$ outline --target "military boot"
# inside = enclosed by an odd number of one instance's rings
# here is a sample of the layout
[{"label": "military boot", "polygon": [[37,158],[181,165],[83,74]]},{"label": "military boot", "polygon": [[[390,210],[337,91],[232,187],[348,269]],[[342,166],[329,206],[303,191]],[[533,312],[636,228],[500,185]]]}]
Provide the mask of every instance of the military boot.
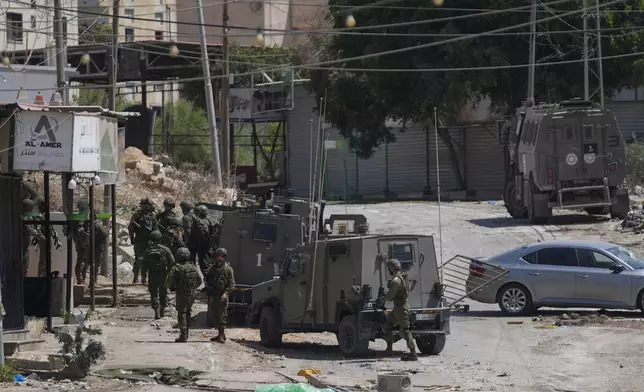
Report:
[{"label": "military boot", "polygon": [[223,328],[219,328],[218,330],[218,334],[217,336],[210,339],[211,341],[221,343],[225,343],[226,337],[225,338],[225,333]]},{"label": "military boot", "polygon": [[387,343],[387,347],[384,353],[385,356],[392,356],[393,354],[393,343],[389,341]]},{"label": "military boot", "polygon": [[188,333],[187,329],[181,329],[180,331],[180,335],[176,340],[175,338],[175,342],[187,342],[188,338]]},{"label": "military boot", "polygon": [[154,309],[154,318],[155,320],[159,320],[161,318],[159,309]]},{"label": "military boot", "polygon": [[165,308],[163,307],[161,307],[159,312],[160,318],[164,318],[165,316]]},{"label": "military boot", "polygon": [[411,348],[413,349],[410,349],[410,353],[403,355],[401,358],[402,361],[416,361],[418,360],[418,356],[416,352],[415,348]]}]

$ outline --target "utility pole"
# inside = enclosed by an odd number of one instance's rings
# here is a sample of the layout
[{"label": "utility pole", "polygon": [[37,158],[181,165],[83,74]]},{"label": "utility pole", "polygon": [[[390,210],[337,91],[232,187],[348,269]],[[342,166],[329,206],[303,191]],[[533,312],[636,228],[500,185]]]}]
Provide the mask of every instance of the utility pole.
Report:
[{"label": "utility pole", "polygon": [[208,53],[205,28],[204,23],[203,9],[202,0],[196,0],[198,11],[198,20],[200,28],[201,58],[204,77],[204,84],[208,116],[213,166],[215,170],[215,174],[216,186],[222,187],[222,176],[220,163],[218,139],[216,125],[216,117],[213,93],[212,84],[210,73]]},{"label": "utility pole", "polygon": [[588,4],[588,0],[583,0],[583,50],[584,72],[584,99],[589,101],[589,75],[588,52]]},{"label": "utility pole", "polygon": [[600,104],[603,109],[604,106],[604,88],[603,71],[602,56],[601,33],[601,28],[599,0],[596,0],[596,21],[597,43],[597,58],[598,64],[599,82],[600,100]]},{"label": "utility pole", "polygon": [[69,98],[67,94],[65,70],[65,67],[67,63],[65,46],[63,34],[63,28],[61,4],[61,0],[54,0],[54,32],[55,40],[56,60],[57,82],[57,86],[64,105],[69,105]]},{"label": "utility pole", "polygon": [[[111,258],[112,270],[112,285],[113,307],[118,306],[117,254],[116,245],[117,247],[116,206],[116,184],[104,185],[104,211],[111,211],[111,236],[107,238],[104,249],[110,249],[110,241],[112,250]],[[118,74],[118,49],[120,0],[113,0],[112,28],[111,47],[111,58],[110,69],[108,70],[109,78],[109,110],[116,111],[116,97]],[[109,260],[108,258],[109,252],[105,251],[104,258],[101,262],[103,267],[102,269],[105,274],[108,270]],[[107,218],[102,222],[106,228],[109,227],[109,222]]]},{"label": "utility pole", "polygon": [[529,71],[528,80],[527,103],[528,106],[533,106],[535,103],[534,93],[535,73],[536,49],[536,18],[537,0],[532,0],[531,9],[530,41],[529,56]]},{"label": "utility pole", "polygon": [[228,10],[228,0],[224,0],[223,5],[222,23],[223,37],[223,43],[222,47],[223,51],[224,65],[223,72],[225,77],[223,81],[221,105],[220,107],[221,113],[222,139],[223,155],[222,163],[223,169],[222,169],[226,176],[230,176],[231,166],[231,154],[229,108],[229,99],[230,83],[229,79],[230,75],[229,64],[229,53],[228,30],[227,24],[229,19]]}]

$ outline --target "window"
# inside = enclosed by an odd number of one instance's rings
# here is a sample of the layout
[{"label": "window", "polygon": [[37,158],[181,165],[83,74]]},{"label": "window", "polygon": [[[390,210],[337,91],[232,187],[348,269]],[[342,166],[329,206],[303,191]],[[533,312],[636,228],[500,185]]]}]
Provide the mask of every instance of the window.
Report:
[{"label": "window", "polygon": [[130,19],[134,18],[134,9],[132,8],[125,8],[124,12],[125,16],[125,17],[132,18]]},{"label": "window", "polygon": [[68,30],[67,17],[62,17],[62,33],[64,42],[67,42],[67,36]]},{"label": "window", "polygon": [[333,257],[343,256],[347,254],[348,248],[346,243],[332,243],[328,245],[327,252],[328,256]]},{"label": "window", "polygon": [[286,272],[287,270],[287,276],[293,276],[298,274],[302,272],[305,264],[311,261],[311,254],[305,251],[296,252],[292,253],[286,257],[287,263]]},{"label": "window", "polygon": [[32,29],[36,29],[37,25],[36,21],[36,17],[35,15],[31,15],[30,18],[30,24]]},{"label": "window", "polygon": [[600,268],[608,269],[616,264],[612,259],[605,255],[601,253],[587,249],[577,249],[577,254],[579,262],[579,266],[583,267]]},{"label": "window", "polygon": [[155,31],[155,40],[163,40],[163,32],[161,31]]},{"label": "window", "polygon": [[584,134],[584,140],[593,140],[594,138],[594,126],[592,125],[585,125],[583,126]]},{"label": "window", "polygon": [[641,256],[625,248],[624,248],[618,246],[613,248],[607,249],[608,252],[614,255],[622,261],[626,263],[630,266],[635,269],[644,269],[644,258]]},{"label": "window", "polygon": [[574,139],[574,130],[572,126],[565,126],[564,129],[564,137],[566,141],[573,141]]},{"label": "window", "polygon": [[389,245],[389,252],[388,257],[391,259],[396,259],[400,261],[403,271],[408,271],[412,266],[415,260],[414,253],[414,247],[412,243],[394,243]]},{"label": "window", "polygon": [[539,250],[537,260],[539,265],[566,266],[572,266],[577,267],[578,265],[575,249],[571,248],[558,247],[556,248],[547,248]]},{"label": "window", "polygon": [[125,41],[128,42],[134,42],[135,37],[134,34],[134,29],[132,28],[126,27],[125,30]]},{"label": "window", "polygon": [[22,14],[18,13],[14,13],[6,12],[7,28],[7,40],[11,42],[23,42],[23,18]]},{"label": "window", "polygon": [[156,12],[155,14],[155,18],[159,23],[163,24],[163,12]]},{"label": "window", "polygon": [[276,224],[270,223],[265,223],[259,222],[255,223],[253,231],[253,240],[274,243],[277,241],[277,234],[278,228]]},{"label": "window", "polygon": [[538,264],[537,257],[537,252],[532,252],[534,253],[531,253],[522,257],[525,261],[531,264]]}]

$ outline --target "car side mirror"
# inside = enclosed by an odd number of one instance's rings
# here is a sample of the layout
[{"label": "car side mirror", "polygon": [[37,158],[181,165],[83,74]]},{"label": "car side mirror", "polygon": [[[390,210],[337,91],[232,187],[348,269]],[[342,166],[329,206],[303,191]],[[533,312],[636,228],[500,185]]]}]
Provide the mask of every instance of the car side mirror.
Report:
[{"label": "car side mirror", "polygon": [[613,264],[609,269],[614,272],[612,273],[618,274],[626,269],[621,265],[617,264]]}]

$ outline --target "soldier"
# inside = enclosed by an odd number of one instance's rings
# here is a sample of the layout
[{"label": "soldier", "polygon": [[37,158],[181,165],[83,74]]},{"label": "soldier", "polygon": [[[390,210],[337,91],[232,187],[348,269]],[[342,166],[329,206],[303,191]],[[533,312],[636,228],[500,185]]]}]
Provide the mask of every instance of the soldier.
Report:
[{"label": "soldier", "polygon": [[177,264],[173,265],[168,274],[168,281],[167,286],[172,292],[176,292],[176,308],[178,315],[178,323],[180,331],[180,335],[174,342],[186,342],[188,338],[189,323],[191,316],[191,311],[197,292],[197,288],[202,284],[202,279],[199,273],[197,266],[190,262],[190,253],[189,249],[185,247],[180,247],[176,253],[176,258]]},{"label": "soldier", "polygon": [[193,222],[195,218],[194,207],[193,203],[186,201],[181,201],[180,205],[183,214],[182,221],[184,232],[184,242],[187,243],[190,236],[190,231],[192,227]]},{"label": "soldier", "polygon": [[194,261],[196,256],[197,256],[200,268],[204,276],[207,274],[209,266],[206,262],[207,258],[207,253],[211,246],[211,238],[216,234],[217,229],[214,223],[208,218],[207,213],[208,210],[206,206],[202,205],[195,208],[197,217],[194,220],[191,230],[188,246],[191,251],[191,260]]},{"label": "soldier", "polygon": [[[33,242],[38,242],[45,239],[44,235],[38,230],[38,226],[25,223],[23,223],[23,256],[24,276],[27,275],[29,263],[29,245]],[[33,215],[38,213],[35,210],[35,203],[29,198],[23,200],[22,204],[23,210],[23,221],[27,221],[37,219]]]},{"label": "soldier", "polygon": [[169,220],[175,218],[179,218],[177,213],[174,209],[176,205],[174,200],[170,198],[166,198],[163,202],[164,211],[157,213],[156,218],[160,228],[161,233],[164,234],[168,228]]},{"label": "soldier", "polygon": [[183,230],[182,221],[176,216],[172,216],[166,220],[167,224],[166,229],[163,234],[163,238],[161,243],[170,249],[176,257],[176,253],[179,248],[185,247],[185,244],[183,240]]},{"label": "soldier", "polygon": [[[95,247],[94,272],[94,282],[98,281],[97,280],[98,272],[104,258],[105,249],[106,241],[109,235],[107,228],[102,224],[102,222],[95,217],[94,242]],[[89,220],[87,224],[89,227]],[[86,275],[84,273],[83,277]]]},{"label": "soldier", "polygon": [[[45,249],[46,245],[45,230],[44,225],[40,225],[40,231],[44,236],[32,239],[32,243],[38,246],[39,252],[38,275],[40,277],[46,277],[46,254]],[[48,207],[45,202],[44,198],[38,197],[35,202],[39,211],[35,219],[44,220],[45,214]],[[60,241],[57,233],[53,226],[50,225],[51,240],[56,250],[62,249],[62,245]]]},{"label": "soldier", "polygon": [[223,248],[218,248],[215,253],[216,261],[212,268],[208,272],[206,279],[206,286],[209,296],[209,306],[212,310],[214,316],[215,326],[218,331],[218,335],[210,340],[212,341],[222,343],[226,342],[225,330],[227,322],[227,313],[228,297],[235,284],[233,269],[226,263],[227,251]]},{"label": "soldier", "polygon": [[148,197],[140,200],[140,209],[135,212],[131,219],[128,229],[131,243],[134,245],[135,261],[133,268],[133,283],[137,284],[140,270],[141,273],[142,283],[146,285],[147,277],[147,267],[143,261],[143,257],[147,250],[149,243],[149,237],[151,232],[158,229],[158,224],[154,212],[154,208]]},{"label": "soldier", "polygon": [[165,308],[167,304],[167,289],[166,285],[168,268],[174,264],[175,260],[171,250],[165,246],[160,244],[162,237],[161,233],[157,229],[149,235],[150,245],[144,256],[145,265],[149,268],[149,277],[148,288],[151,299],[151,305],[155,314],[155,319],[159,319],[165,316]]},{"label": "soldier", "polygon": [[390,301],[394,301],[394,306],[392,310],[388,315],[388,319],[385,329],[385,339],[387,343],[386,355],[392,355],[393,349],[393,329],[397,326],[399,330],[399,335],[405,340],[410,351],[408,355],[402,357],[402,360],[415,361],[418,359],[414,342],[410,330],[410,305],[408,299],[409,290],[407,281],[401,272],[401,264],[399,260],[395,259],[389,259],[386,264],[392,277],[388,284],[388,291],[378,296],[376,308],[384,307],[385,302]]}]

